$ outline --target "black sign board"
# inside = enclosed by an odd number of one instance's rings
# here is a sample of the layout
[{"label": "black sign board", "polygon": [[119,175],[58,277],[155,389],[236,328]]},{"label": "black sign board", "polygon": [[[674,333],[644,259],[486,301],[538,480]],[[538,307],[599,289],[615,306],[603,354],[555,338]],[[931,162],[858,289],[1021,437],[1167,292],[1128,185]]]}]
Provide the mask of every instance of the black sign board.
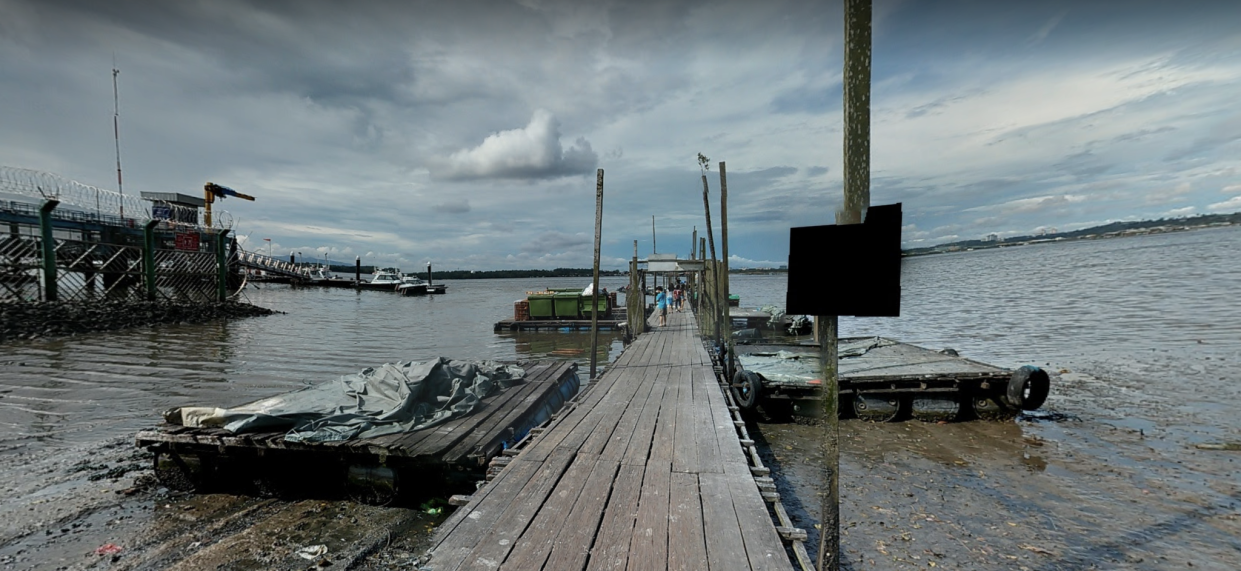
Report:
[{"label": "black sign board", "polygon": [[869,207],[864,224],[850,225],[831,225],[791,228],[786,309],[788,314],[863,316],[899,316],[900,294],[900,263],[901,203]]}]

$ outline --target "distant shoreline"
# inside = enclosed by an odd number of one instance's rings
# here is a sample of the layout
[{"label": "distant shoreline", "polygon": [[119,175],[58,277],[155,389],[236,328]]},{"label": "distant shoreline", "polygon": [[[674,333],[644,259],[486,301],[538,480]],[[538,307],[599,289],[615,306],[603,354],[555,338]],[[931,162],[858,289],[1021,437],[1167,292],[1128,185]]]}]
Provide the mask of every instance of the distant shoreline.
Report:
[{"label": "distant shoreline", "polygon": [[1241,225],[1241,212],[1229,214],[1200,215],[1196,217],[1170,220],[1165,219],[1127,222],[1117,222],[1070,232],[1022,236],[1001,239],[996,236],[989,240],[973,240],[953,242],[930,247],[902,250],[902,257],[910,257],[1047,243],[1056,243],[1117,238],[1166,233],[1181,232]]}]

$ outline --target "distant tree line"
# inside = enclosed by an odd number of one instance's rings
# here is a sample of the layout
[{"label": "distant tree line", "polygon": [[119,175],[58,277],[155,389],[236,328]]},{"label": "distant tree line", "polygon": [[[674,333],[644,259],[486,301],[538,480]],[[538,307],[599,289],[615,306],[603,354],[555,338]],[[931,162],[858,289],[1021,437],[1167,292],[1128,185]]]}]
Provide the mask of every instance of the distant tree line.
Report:
[{"label": "distant tree line", "polygon": [[[437,280],[485,279],[520,278],[549,277],[593,277],[593,268],[557,268],[549,270],[537,270],[533,269],[517,270],[434,270],[432,277]],[[328,267],[332,272],[351,275],[355,272],[355,265],[348,265],[333,264]],[[600,276],[620,276],[625,274],[619,270],[604,270],[600,269]],[[378,267],[363,265],[360,271],[365,274],[373,274]],[[425,270],[420,272],[406,273],[408,275],[415,275],[423,279],[429,278]]]}]

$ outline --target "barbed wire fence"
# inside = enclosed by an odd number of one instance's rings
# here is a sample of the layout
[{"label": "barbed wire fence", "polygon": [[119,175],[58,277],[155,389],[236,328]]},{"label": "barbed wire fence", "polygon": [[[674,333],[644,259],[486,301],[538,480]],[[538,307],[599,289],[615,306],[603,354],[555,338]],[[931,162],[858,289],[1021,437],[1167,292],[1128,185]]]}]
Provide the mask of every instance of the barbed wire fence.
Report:
[{"label": "barbed wire fence", "polygon": [[[88,185],[51,173],[30,169],[0,165],[0,193],[31,198],[40,201],[52,199],[60,201],[60,209],[68,208],[79,211],[88,216],[93,215],[101,221],[122,221],[129,219],[145,222],[156,218],[153,208],[158,204],[162,208],[167,208],[166,214],[158,217],[162,222],[175,227],[205,228],[203,224],[190,224],[182,220],[198,220],[197,209],[159,201],[145,200],[134,194],[123,195],[117,192]],[[228,211],[221,209],[212,209],[213,229],[232,229],[235,219]]]}]

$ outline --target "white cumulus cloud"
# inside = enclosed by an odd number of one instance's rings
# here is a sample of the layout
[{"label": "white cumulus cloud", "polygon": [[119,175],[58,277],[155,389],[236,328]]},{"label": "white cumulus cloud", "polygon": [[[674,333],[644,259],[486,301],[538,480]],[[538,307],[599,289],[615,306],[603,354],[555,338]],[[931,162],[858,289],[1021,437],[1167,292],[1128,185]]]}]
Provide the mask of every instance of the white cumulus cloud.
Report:
[{"label": "white cumulus cloud", "polygon": [[436,178],[458,180],[481,179],[545,179],[589,173],[597,166],[598,157],[585,138],[578,138],[569,149],[563,148],[560,141],[559,123],[550,112],[541,109],[535,111],[528,125],[523,128],[503,131],[490,135],[477,147],[459,150],[447,157],[432,161],[431,172]]}]

